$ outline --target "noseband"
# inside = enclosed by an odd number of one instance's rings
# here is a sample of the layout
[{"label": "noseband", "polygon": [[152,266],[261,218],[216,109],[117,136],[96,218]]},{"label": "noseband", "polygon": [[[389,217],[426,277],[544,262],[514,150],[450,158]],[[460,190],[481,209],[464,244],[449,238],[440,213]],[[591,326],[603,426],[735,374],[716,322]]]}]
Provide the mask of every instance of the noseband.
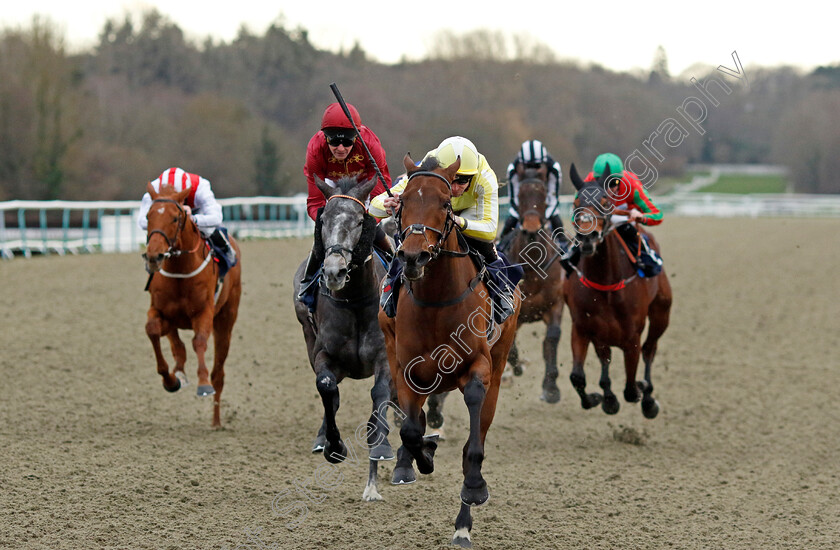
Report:
[{"label": "noseband", "polygon": [[[442,230],[422,224],[411,224],[403,230],[401,220],[402,208],[399,209],[396,217],[396,221],[401,242],[400,249],[407,236],[416,234],[424,236],[428,250],[433,260],[442,253],[446,253],[454,255],[460,255],[460,253],[441,249],[455,225],[454,212],[450,202],[446,202],[446,220]],[[419,171],[411,174],[408,178],[407,186],[414,177],[421,176],[430,176],[439,179],[445,183],[451,195],[451,183],[443,176],[434,172],[428,171]],[[430,231],[440,236],[434,244],[430,243],[426,231]]]},{"label": "noseband", "polygon": [[[339,244],[336,244],[325,249],[325,256],[335,255],[339,255],[345,258],[346,262],[345,252],[350,258],[348,265],[348,273],[346,277],[346,283],[350,278],[349,271],[356,267],[352,262],[354,250],[343,246]],[[349,195],[339,194],[330,196],[327,200],[327,202],[337,198],[348,199],[356,203],[362,207],[364,214],[367,214],[368,210],[367,206],[360,200]]]},{"label": "noseband", "polygon": [[182,254],[195,252],[199,247],[203,239],[199,239],[198,245],[191,251],[185,251],[177,248],[176,245],[180,233],[184,228],[187,217],[186,213],[180,203],[172,199],[160,198],[152,201],[152,204],[157,203],[170,203],[175,204],[179,211],[177,227],[174,237],[171,240],[168,235],[161,229],[154,229],[148,232],[147,236],[146,245],[148,245],[153,234],[159,234],[164,238],[169,248],[163,258],[176,257]]}]

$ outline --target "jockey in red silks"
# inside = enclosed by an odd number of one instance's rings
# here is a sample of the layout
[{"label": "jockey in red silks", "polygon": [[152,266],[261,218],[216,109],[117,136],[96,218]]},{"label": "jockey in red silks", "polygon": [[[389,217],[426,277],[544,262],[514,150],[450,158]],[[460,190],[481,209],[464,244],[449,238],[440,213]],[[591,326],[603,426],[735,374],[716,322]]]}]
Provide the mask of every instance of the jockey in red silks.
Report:
[{"label": "jockey in red silks", "polygon": [[[326,109],[322,117],[321,129],[314,134],[307,145],[304,173],[308,186],[307,211],[310,218],[316,220],[320,209],[326,204],[326,199],[315,183],[316,176],[333,187],[340,178],[355,176],[359,182],[378,177],[375,166],[380,168],[385,183],[390,189],[391,179],[387,165],[385,151],[375,133],[362,123],[359,113],[353,105],[346,104],[354,122],[349,121],[339,103],[332,103]],[[323,259],[310,252],[297,300],[304,301],[312,310],[315,298],[311,299],[317,285],[312,284],[318,273]],[[387,256],[393,255],[393,247],[382,229],[377,225],[374,245]],[[366,201],[366,207],[372,198],[387,191],[379,179]],[[373,159],[368,157],[364,145],[368,148]]]}]

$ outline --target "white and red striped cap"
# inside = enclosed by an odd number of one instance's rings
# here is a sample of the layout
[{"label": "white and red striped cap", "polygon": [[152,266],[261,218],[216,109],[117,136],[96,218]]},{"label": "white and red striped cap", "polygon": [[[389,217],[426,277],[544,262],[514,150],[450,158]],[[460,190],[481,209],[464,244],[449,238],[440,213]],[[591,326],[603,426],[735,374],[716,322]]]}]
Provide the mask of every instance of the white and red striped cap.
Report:
[{"label": "white and red striped cap", "polygon": [[191,174],[178,167],[172,167],[164,171],[159,177],[160,185],[168,185],[173,187],[177,191],[181,191],[191,186]]}]

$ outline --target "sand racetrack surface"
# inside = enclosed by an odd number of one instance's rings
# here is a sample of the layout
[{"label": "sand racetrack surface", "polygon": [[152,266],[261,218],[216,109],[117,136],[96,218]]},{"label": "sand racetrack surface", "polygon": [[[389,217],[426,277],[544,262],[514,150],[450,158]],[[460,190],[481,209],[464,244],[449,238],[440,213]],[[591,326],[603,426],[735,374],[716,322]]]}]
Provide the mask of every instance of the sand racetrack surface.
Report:
[{"label": "sand racetrack surface", "polygon": [[[148,296],[143,290],[146,277],[139,254],[56,256],[0,262],[2,317],[0,372],[0,549],[120,549],[322,548],[390,550],[448,548],[459,503],[461,450],[467,434],[466,408],[460,395],[452,395],[446,404],[447,438],[438,448],[435,472],[410,486],[390,486],[393,461],[380,465],[382,503],[361,502],[367,471],[366,459],[326,469],[324,457],[308,452],[323,412],[291,302],[291,276],[308,251],[309,239],[243,242],[243,297],[227,367],[221,430],[211,430],[211,399],[195,397],[196,365],[187,334],[189,387],[172,395],[163,390],[144,328]],[[832,396],[840,387],[840,363],[836,356],[840,326],[840,220],[670,218],[655,229],[675,294],[670,327],[661,340],[652,378],[662,411],[654,421],[643,418],[639,405],[622,402],[618,414],[582,410],[570,383],[569,311],[564,312],[559,360],[562,401],[554,406],[540,401],[542,325],[526,325],[520,332],[520,351],[530,362],[524,374],[501,393],[494,424],[489,431],[483,472],[490,489],[490,502],[474,511],[473,543],[477,549],[831,549],[840,547],[840,409]],[[346,440],[368,418],[372,380],[342,382],[338,423]],[[599,367],[591,349],[587,361],[589,391],[597,390]],[[614,351],[613,388],[624,387],[623,359]],[[277,510],[297,503],[296,514],[278,515]]]}]

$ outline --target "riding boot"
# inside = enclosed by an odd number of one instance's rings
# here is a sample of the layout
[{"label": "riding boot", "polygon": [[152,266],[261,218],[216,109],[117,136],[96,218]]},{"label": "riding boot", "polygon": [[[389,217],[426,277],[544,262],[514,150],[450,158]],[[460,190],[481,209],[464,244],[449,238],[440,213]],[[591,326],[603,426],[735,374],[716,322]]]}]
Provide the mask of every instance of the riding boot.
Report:
[{"label": "riding boot", "polygon": [[403,268],[403,264],[394,256],[390,263],[387,274],[383,279],[382,288],[380,299],[380,305],[387,317],[392,318],[396,316],[397,301]]},{"label": "riding boot", "polygon": [[321,268],[321,263],[316,257],[314,251],[311,251],[309,255],[302,280],[301,279],[300,290],[297,299],[309,308],[310,312],[314,313],[316,302],[316,295],[318,287],[318,278]]},{"label": "riding boot", "polygon": [[376,250],[380,252],[385,262],[388,263],[393,259],[395,252],[391,239],[386,234],[380,225],[377,225],[373,243]]},{"label": "riding boot", "polygon": [[216,228],[213,233],[209,237],[209,239],[216,249],[218,249],[223,255],[229,267],[233,267],[237,261],[237,256],[226,235],[220,228]]}]

